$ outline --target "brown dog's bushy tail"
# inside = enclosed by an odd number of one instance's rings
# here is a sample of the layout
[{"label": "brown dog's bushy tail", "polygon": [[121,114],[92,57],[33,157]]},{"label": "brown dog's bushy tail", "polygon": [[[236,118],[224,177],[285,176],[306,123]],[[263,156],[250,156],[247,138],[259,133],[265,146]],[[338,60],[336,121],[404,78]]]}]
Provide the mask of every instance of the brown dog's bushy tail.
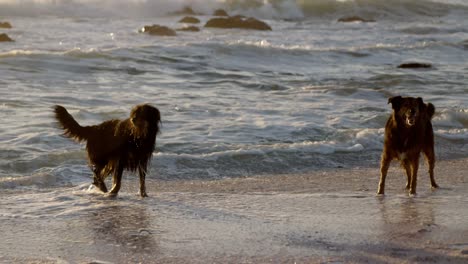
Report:
[{"label": "brown dog's bushy tail", "polygon": [[58,121],[60,125],[64,130],[64,135],[70,138],[74,139],[79,142],[84,141],[88,139],[88,132],[86,127],[82,127],[68,112],[63,106],[57,105],[54,107],[55,117]]}]

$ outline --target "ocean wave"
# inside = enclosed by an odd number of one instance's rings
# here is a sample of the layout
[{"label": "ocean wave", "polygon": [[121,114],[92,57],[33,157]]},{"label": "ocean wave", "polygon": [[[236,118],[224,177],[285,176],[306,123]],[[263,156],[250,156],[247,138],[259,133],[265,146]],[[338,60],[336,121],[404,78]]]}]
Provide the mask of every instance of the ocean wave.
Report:
[{"label": "ocean wave", "polygon": [[112,49],[104,50],[92,48],[88,49],[74,48],[73,49],[65,50],[29,50],[15,49],[3,52],[0,52],[0,58],[18,57],[25,56],[23,57],[33,56],[50,55],[59,56],[63,56],[63,55],[71,57],[84,58],[95,58],[100,57],[109,58],[108,52]]},{"label": "ocean wave", "polygon": [[201,154],[190,154],[186,153],[180,154],[160,152],[155,155],[150,172],[156,177],[167,180],[188,179],[217,179],[225,177],[244,177],[250,175],[285,173],[289,173],[293,171],[305,171],[315,168],[333,168],[345,166],[346,162],[341,156],[356,156],[351,153],[356,153],[363,150],[363,146],[359,144],[349,145],[339,145],[331,142],[326,144],[307,142],[303,143],[285,144],[280,144],[272,146],[255,146],[232,150]]},{"label": "ocean wave", "polygon": [[319,52],[334,52],[349,55],[355,57],[365,57],[371,55],[367,52],[372,52],[381,50],[385,51],[402,50],[407,50],[429,48],[433,46],[441,45],[440,43],[433,41],[423,41],[409,44],[401,43],[396,44],[392,43],[376,43],[371,45],[367,45],[346,47],[333,46],[329,47],[320,46],[316,46],[308,44],[274,44],[265,39],[256,41],[246,40],[242,40],[242,39],[227,43],[227,47],[236,48],[236,47],[243,48],[253,48],[257,50],[275,51],[282,52],[289,52],[300,55],[304,53]]},{"label": "ocean wave", "polygon": [[[149,172],[148,178],[164,180],[197,179],[215,179],[268,174],[275,174],[311,171],[315,169],[351,167],[356,166],[367,166],[371,164],[378,164],[379,157],[383,146],[384,128],[365,128],[363,129],[349,129],[341,131],[340,135],[334,135],[335,140],[287,142],[282,142],[267,144],[226,144],[207,146],[203,148],[194,143],[164,144],[158,146],[153,158]],[[0,167],[0,188],[5,189],[28,188],[44,188],[66,186],[74,186],[91,182],[91,172],[86,164],[85,155],[82,150],[70,150],[61,153],[44,155],[28,161],[10,161],[8,166]],[[468,128],[464,127],[456,128],[456,126],[444,127],[443,122],[450,122],[458,114],[437,115],[434,122],[436,142],[443,142],[439,147],[436,143],[437,155],[447,155],[440,148],[449,148],[449,155],[460,154],[459,143],[468,140]],[[466,122],[465,117],[456,117],[457,122]],[[457,142],[452,146],[450,142]],[[18,171],[23,173],[15,175]],[[127,177],[135,177],[134,174]]]},{"label": "ocean wave", "polygon": [[181,9],[186,6],[192,7],[197,13],[210,14],[217,8],[224,8],[232,14],[241,14],[272,19],[301,19],[312,17],[351,15],[360,15],[375,18],[382,18],[395,16],[409,18],[416,16],[426,16],[435,17],[445,15],[458,10],[468,10],[468,5],[456,0],[447,1],[413,0],[292,0],[24,0],[20,1],[8,0],[0,0],[0,15],[6,16],[19,15],[35,16],[44,15],[50,15],[78,17],[101,17],[105,16],[116,17],[153,17],[159,15],[164,15]]},{"label": "ocean wave", "polygon": [[454,128],[459,129],[468,128],[468,109],[455,109],[457,110],[450,109],[446,109],[438,113],[437,113],[433,120],[434,126],[444,127],[449,128]]}]

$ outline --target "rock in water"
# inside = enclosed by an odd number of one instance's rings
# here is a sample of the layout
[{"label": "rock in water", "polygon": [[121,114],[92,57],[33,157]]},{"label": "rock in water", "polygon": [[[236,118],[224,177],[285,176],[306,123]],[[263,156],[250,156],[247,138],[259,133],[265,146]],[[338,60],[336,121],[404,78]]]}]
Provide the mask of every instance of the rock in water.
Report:
[{"label": "rock in water", "polygon": [[180,20],[179,19],[179,23],[188,23],[195,24],[200,23],[200,20],[197,18],[189,16],[187,16],[185,17]]},{"label": "rock in water", "polygon": [[214,11],[213,16],[224,16],[228,17],[229,16],[227,12],[225,10],[221,9],[218,9]]},{"label": "rock in water", "polygon": [[171,15],[197,15],[196,11],[195,13],[194,10],[189,6],[187,6],[185,7],[181,10],[169,13]]},{"label": "rock in water", "polygon": [[165,26],[155,25],[151,25],[153,26],[145,26],[138,32],[142,33],[146,33],[150,35],[165,36],[176,36],[176,32],[173,30]]},{"label": "rock in water", "polygon": [[421,63],[415,62],[412,62],[408,63],[404,63],[399,65],[398,68],[430,68],[432,67],[432,65],[428,63]]},{"label": "rock in water", "polygon": [[0,42],[13,42],[14,40],[10,38],[7,34],[3,33],[1,34],[0,35]]},{"label": "rock in water", "polygon": [[0,22],[0,28],[4,28],[8,29],[12,28],[12,25],[8,22]]},{"label": "rock in water", "polygon": [[213,18],[208,21],[205,25],[205,27],[222,28],[237,28],[241,29],[264,30],[273,30],[270,26],[264,22],[254,18],[246,18],[242,16],[233,16],[235,17],[221,18]]}]

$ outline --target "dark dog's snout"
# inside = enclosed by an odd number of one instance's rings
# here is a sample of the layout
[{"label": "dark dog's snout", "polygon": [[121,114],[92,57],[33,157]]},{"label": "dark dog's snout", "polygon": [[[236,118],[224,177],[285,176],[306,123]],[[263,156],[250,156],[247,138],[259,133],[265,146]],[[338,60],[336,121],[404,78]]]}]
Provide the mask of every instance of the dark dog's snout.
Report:
[{"label": "dark dog's snout", "polygon": [[416,123],[417,114],[417,110],[414,108],[409,108],[406,114],[406,121],[407,125],[412,126]]}]

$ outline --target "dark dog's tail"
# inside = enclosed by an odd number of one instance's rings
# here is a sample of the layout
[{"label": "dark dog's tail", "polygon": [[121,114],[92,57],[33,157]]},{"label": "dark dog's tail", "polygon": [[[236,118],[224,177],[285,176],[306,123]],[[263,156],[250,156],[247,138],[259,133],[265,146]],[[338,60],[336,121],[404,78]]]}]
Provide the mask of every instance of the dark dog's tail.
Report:
[{"label": "dark dog's tail", "polygon": [[431,119],[433,116],[435,112],[435,107],[432,103],[428,103],[427,106],[427,114],[429,119]]},{"label": "dark dog's tail", "polygon": [[64,135],[70,138],[74,139],[79,142],[84,141],[88,139],[88,131],[87,127],[83,127],[76,122],[76,121],[68,112],[63,106],[57,105],[54,107],[55,117],[58,121],[60,125],[64,130]]}]

